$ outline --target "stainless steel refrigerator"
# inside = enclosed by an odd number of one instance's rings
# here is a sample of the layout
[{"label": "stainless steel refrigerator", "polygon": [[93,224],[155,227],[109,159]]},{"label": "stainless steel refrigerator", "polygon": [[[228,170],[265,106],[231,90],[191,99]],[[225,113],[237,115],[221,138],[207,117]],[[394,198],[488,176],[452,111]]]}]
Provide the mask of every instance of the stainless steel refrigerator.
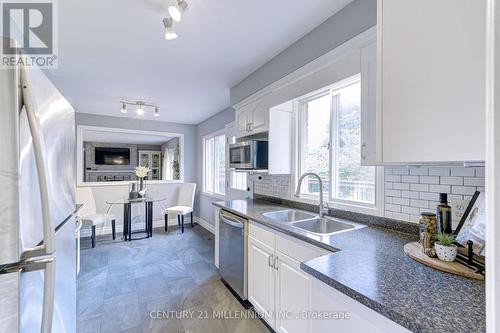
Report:
[{"label": "stainless steel refrigerator", "polygon": [[75,190],[75,127],[74,110],[40,69],[20,67],[16,69],[0,69],[0,305],[0,332],[16,333],[49,332],[76,332],[76,291]]}]

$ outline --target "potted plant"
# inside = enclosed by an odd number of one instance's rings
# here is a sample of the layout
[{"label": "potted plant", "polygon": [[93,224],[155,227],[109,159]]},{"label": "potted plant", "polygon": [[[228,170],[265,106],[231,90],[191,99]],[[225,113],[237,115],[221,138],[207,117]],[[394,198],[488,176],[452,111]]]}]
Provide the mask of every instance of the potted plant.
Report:
[{"label": "potted plant", "polygon": [[454,243],[456,238],[452,234],[438,233],[435,244],[435,248],[438,258],[441,260],[450,262],[455,260],[457,253],[457,247]]}]

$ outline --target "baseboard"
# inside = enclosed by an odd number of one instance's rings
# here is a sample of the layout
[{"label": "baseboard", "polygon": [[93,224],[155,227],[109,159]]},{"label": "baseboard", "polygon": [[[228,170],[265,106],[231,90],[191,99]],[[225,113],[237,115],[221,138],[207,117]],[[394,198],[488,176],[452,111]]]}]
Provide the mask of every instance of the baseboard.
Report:
[{"label": "baseboard", "polygon": [[197,216],[195,218],[194,216],[194,221],[207,230],[213,234],[215,234],[215,229],[214,225],[213,225],[208,222]]},{"label": "baseboard", "polygon": [[[213,225],[197,216],[194,216],[193,222],[198,224],[213,234],[216,232]],[[112,235],[112,230],[111,225],[97,225],[96,228],[96,235],[100,236],[101,235]],[[90,233],[90,228],[81,228],[81,237],[90,237],[91,231]],[[153,228],[164,227],[164,220],[153,220]],[[178,226],[177,218],[169,218],[168,226]],[[116,232],[123,232],[123,223],[116,221]],[[185,217],[185,223],[190,224],[190,217]]]}]

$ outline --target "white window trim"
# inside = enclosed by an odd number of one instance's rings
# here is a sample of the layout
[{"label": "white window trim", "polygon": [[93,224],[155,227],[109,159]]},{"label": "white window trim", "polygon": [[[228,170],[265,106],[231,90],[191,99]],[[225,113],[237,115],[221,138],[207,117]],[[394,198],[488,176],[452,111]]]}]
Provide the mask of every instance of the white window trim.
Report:
[{"label": "white window trim", "polygon": [[[319,195],[314,195],[302,194],[298,197],[293,196],[303,169],[303,158],[301,158],[301,145],[305,140],[303,127],[305,123],[304,119],[303,102],[327,93],[360,80],[360,73],[335,83],[294,99],[294,124],[293,128],[295,141],[293,145],[293,152],[294,156],[292,166],[292,184],[289,195],[293,200],[309,204],[318,204]],[[331,198],[331,192],[325,197],[324,203],[331,208],[378,216],[384,216],[384,169],[380,166],[375,166],[375,202],[374,204],[337,199]],[[329,154],[330,161],[332,161],[332,148],[330,147]],[[330,131],[330,146],[332,145],[332,128]],[[332,184],[333,173],[330,171],[330,184]],[[334,125],[332,121],[331,129]]]},{"label": "white window trim", "polygon": [[[207,197],[224,200],[226,199],[226,194],[223,195],[219,193],[211,192],[205,190],[206,178],[205,174],[206,164],[206,155],[205,142],[206,140],[223,134],[223,135],[227,135],[224,127],[223,129],[207,134],[202,137],[202,176],[203,174],[202,181],[202,190],[201,194]],[[227,178],[225,184],[225,193],[227,190]],[[225,143],[227,146],[227,139]],[[227,168],[227,161],[225,166]]]}]

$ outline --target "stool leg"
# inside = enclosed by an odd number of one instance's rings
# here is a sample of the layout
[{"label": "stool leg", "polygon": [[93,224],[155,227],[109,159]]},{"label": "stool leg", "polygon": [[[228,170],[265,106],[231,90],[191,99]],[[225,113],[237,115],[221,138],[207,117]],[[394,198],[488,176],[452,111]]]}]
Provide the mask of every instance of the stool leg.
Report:
[{"label": "stool leg", "polygon": [[112,230],[112,237],[114,241],[116,237],[116,235],[115,220],[113,220],[115,219],[111,220]]},{"label": "stool leg", "polygon": [[194,227],[193,220],[193,212],[190,213],[191,221],[191,227],[193,228]]},{"label": "stool leg", "polygon": [[95,225],[94,227],[93,225],[91,228],[91,240],[92,248],[96,247],[95,246],[96,229]]},{"label": "stool leg", "polygon": [[165,232],[168,232],[168,214],[166,214],[164,215],[165,225]]},{"label": "stool leg", "polygon": [[182,215],[181,218],[181,232],[184,233],[184,215]]},{"label": "stool leg", "polygon": [[177,215],[178,224],[179,228],[181,224],[180,219],[180,215]]}]

